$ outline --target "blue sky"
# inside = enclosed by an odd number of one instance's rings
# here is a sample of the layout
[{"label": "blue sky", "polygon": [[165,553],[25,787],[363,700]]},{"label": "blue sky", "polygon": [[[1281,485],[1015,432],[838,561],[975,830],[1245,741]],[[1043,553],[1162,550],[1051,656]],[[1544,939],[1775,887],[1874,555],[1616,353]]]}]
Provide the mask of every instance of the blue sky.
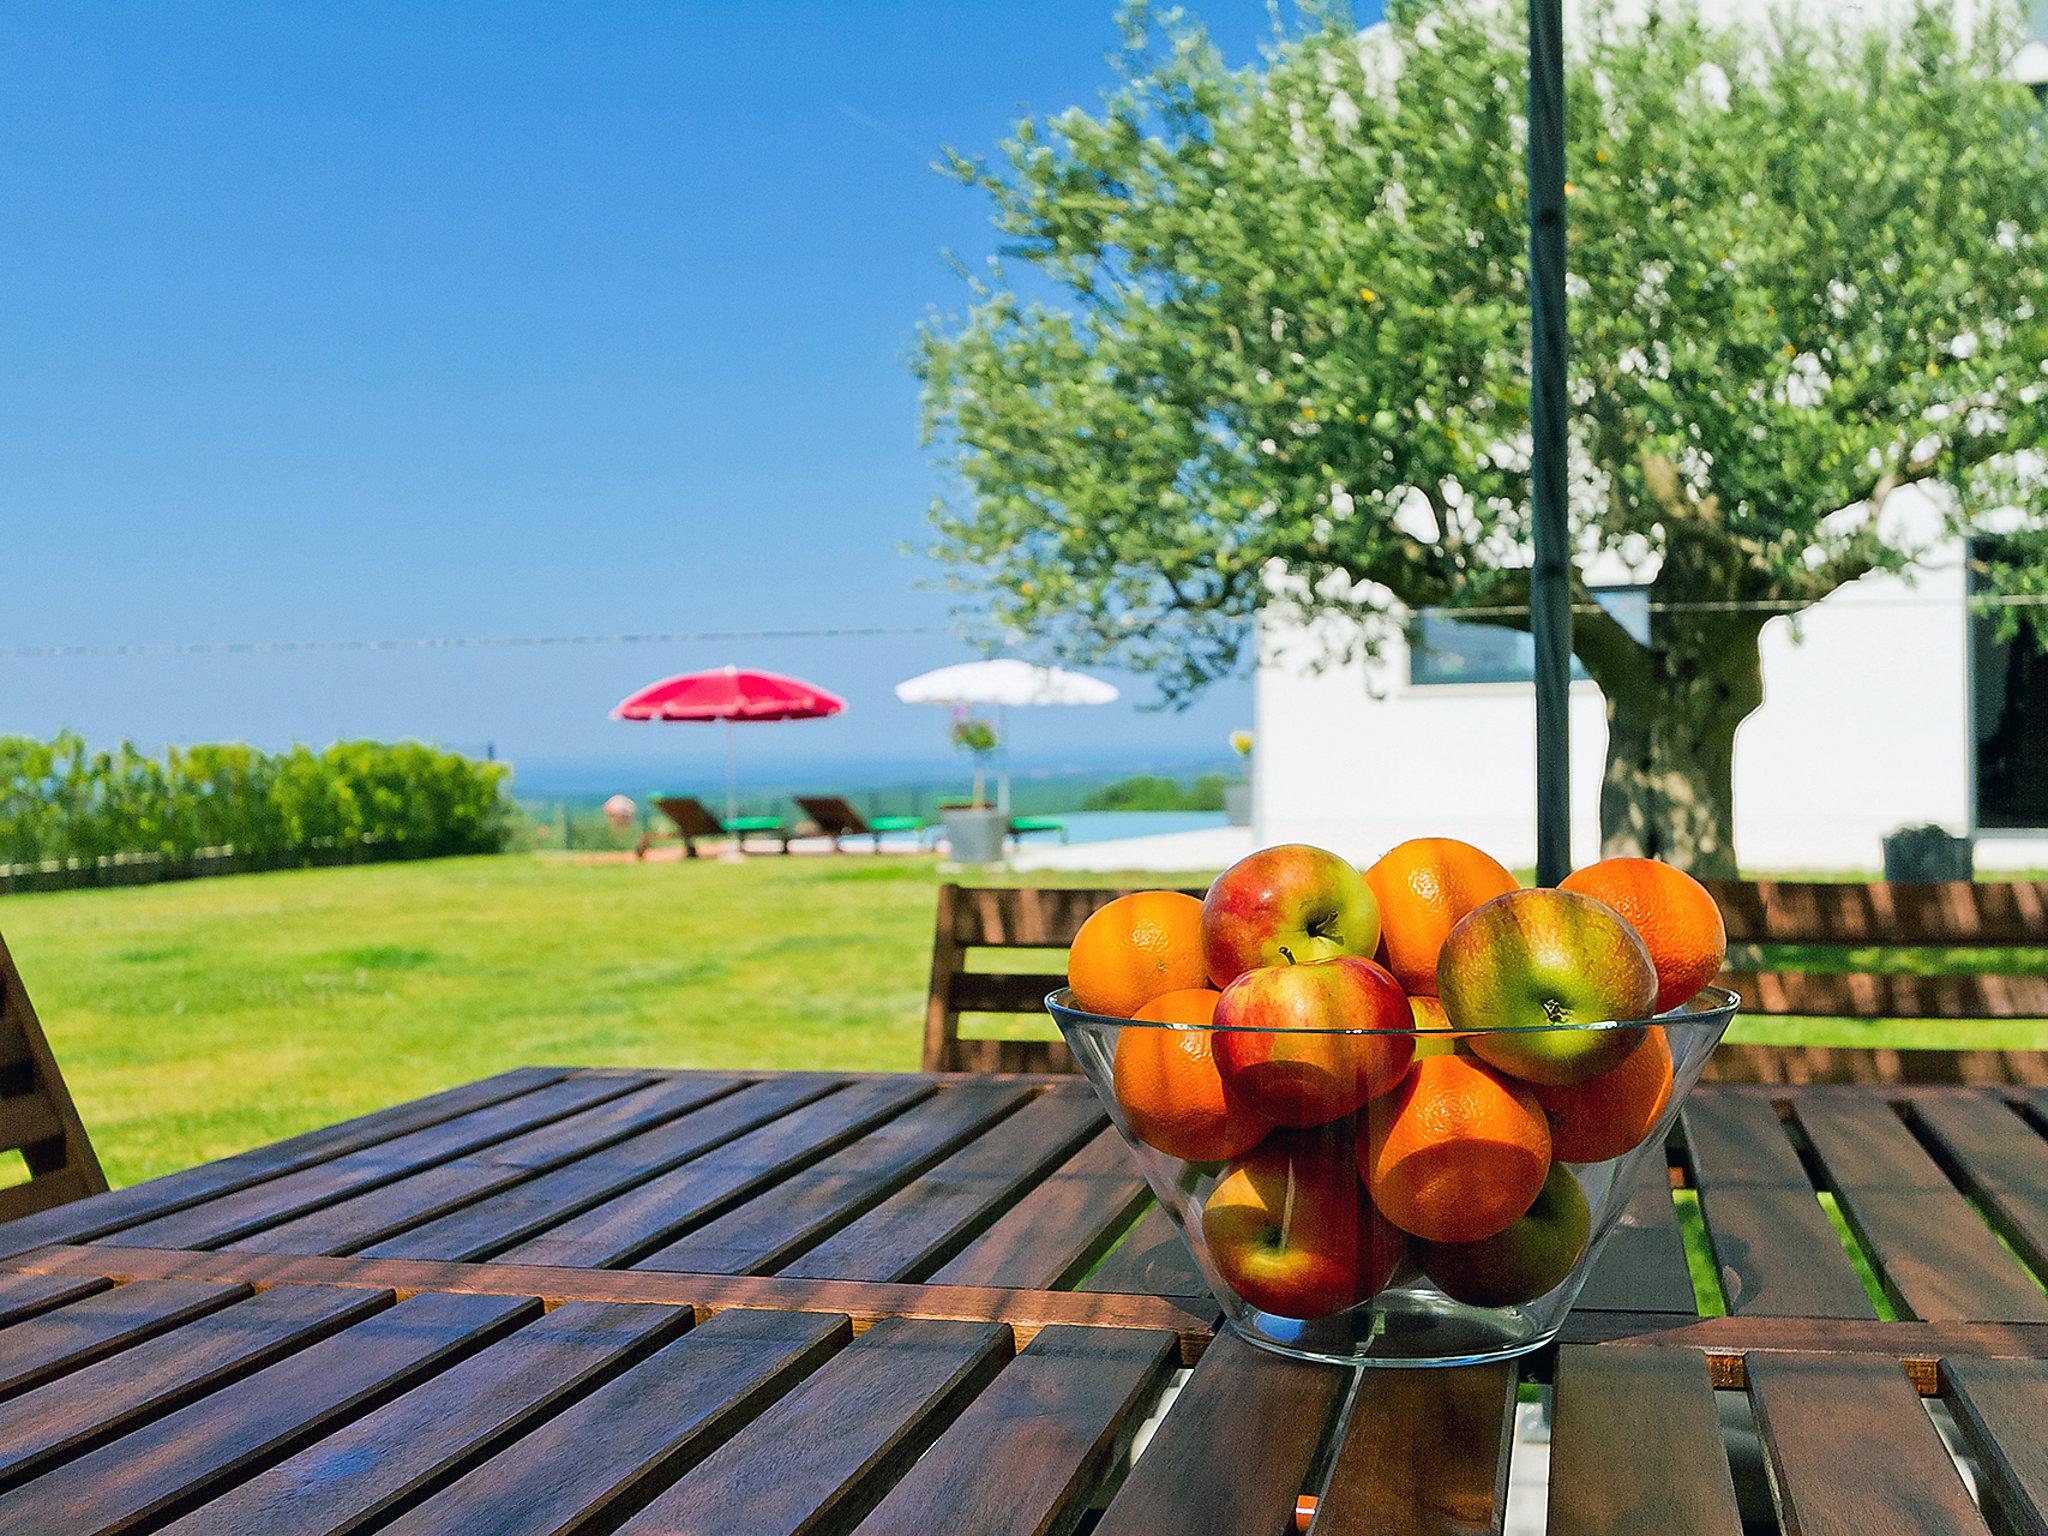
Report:
[{"label": "blue sky", "polygon": [[[1018,111],[1093,102],[1107,75],[1112,0],[962,4],[19,7],[0,41],[0,346],[0,509],[7,578],[0,647],[944,624],[949,602],[899,546],[920,539],[937,476],[916,442],[916,390],[903,364],[919,318],[963,297],[940,252],[988,249],[985,206],[928,169],[939,145],[990,149]],[[608,705],[642,680],[729,660],[796,671],[849,697],[848,716],[747,737],[742,756],[757,774],[944,764],[940,717],[889,699],[896,678],[968,655],[950,636],[869,640],[324,655],[0,660],[0,729],[163,741],[417,735],[526,762],[543,778],[567,762],[714,768],[713,732],[607,723]],[[1249,687],[1226,685],[1185,715],[1041,710],[1015,733],[1019,759],[1044,763],[1210,759],[1249,713]],[[1268,24],[1262,0],[1212,0],[1200,8],[1234,57],[1246,57]]]}]

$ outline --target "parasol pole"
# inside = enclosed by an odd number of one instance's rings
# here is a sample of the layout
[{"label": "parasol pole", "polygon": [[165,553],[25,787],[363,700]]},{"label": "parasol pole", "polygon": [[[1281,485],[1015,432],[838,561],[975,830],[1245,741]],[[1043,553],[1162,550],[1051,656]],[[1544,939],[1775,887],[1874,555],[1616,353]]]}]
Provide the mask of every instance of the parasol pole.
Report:
[{"label": "parasol pole", "polygon": [[730,715],[720,718],[723,731],[726,784],[726,820],[729,828],[737,816],[735,759],[733,739],[731,730],[732,719]]},{"label": "parasol pole", "polygon": [[1529,283],[1532,324],[1531,384],[1533,554],[1530,599],[1535,656],[1537,883],[1553,886],[1570,871],[1569,672],[1571,651],[1570,560],[1567,491],[1568,412],[1565,295],[1565,143],[1561,0],[1529,0],[1528,176],[1529,180]]}]

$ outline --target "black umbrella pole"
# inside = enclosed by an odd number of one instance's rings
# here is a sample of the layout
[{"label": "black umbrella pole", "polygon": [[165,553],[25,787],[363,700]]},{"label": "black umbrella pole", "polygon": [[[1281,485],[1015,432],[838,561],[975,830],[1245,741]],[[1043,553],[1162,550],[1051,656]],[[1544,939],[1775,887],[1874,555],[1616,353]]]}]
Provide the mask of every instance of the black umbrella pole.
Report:
[{"label": "black umbrella pole", "polygon": [[1532,494],[1533,560],[1531,591],[1536,721],[1537,874],[1539,884],[1554,885],[1570,871],[1569,769],[1570,537],[1567,514],[1567,344],[1565,310],[1565,153],[1561,0],[1529,0],[1530,56],[1528,161],[1530,217],[1530,292],[1532,316]]}]

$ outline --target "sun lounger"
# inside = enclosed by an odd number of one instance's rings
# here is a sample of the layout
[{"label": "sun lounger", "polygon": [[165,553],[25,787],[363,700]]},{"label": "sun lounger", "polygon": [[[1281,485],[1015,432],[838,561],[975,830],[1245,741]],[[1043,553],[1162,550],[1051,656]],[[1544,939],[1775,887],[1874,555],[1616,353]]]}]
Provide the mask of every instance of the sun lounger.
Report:
[{"label": "sun lounger", "polygon": [[1012,818],[1009,823],[1008,832],[1013,839],[1020,839],[1027,834],[1038,833],[1056,834],[1060,842],[1064,844],[1069,840],[1066,825],[1057,818],[1041,816],[1021,816]]},{"label": "sun lounger", "polygon": [[865,817],[844,797],[796,796],[795,802],[809,820],[796,834],[831,838],[835,849],[839,849],[843,838],[849,836],[870,836],[877,851],[881,848],[883,835],[891,833],[920,833],[926,825],[921,818],[914,816],[887,816]]},{"label": "sun lounger", "polygon": [[658,841],[681,840],[688,858],[698,858],[697,840],[730,837],[737,847],[743,847],[747,835],[761,835],[779,842],[783,853],[787,854],[794,833],[778,817],[735,817],[727,821],[716,816],[693,796],[656,797],[652,803],[676,829],[673,833],[650,832],[643,834],[636,848],[636,855],[644,859],[649,848]]}]

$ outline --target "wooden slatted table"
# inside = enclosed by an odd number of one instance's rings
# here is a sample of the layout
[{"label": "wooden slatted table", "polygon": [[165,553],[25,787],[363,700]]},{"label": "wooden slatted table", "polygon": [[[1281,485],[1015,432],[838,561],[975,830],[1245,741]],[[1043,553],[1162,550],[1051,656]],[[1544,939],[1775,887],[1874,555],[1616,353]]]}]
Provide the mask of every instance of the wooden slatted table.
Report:
[{"label": "wooden slatted table", "polygon": [[[761,1532],[1437,1533],[1497,1530],[1514,1488],[1546,1488],[1510,1455],[1517,1394],[1552,1397],[1546,1528],[1574,1533],[1791,1533],[2048,1531],[2048,1093],[2019,1089],[1701,1088],[1689,1102],[1664,1164],[1641,1177],[1558,1348],[1513,1366],[1357,1373],[1267,1355],[1215,1331],[1214,1305],[1085,1087],[1071,1078],[521,1070],[202,1167],[0,1225],[0,1532]],[[1718,1278],[1688,1271],[1688,1237]]]}]

